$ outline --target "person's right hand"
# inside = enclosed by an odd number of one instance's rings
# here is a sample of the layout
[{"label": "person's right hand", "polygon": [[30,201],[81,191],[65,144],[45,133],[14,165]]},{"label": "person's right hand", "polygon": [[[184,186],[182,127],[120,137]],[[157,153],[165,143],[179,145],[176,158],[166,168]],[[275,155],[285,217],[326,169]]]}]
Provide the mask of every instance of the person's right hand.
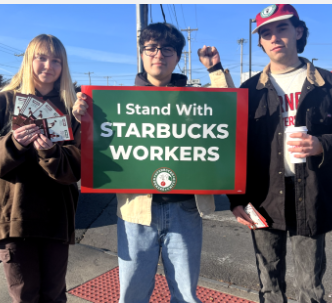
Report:
[{"label": "person's right hand", "polygon": [[254,222],[248,215],[244,210],[244,207],[241,205],[240,205],[236,207],[232,210],[233,214],[236,218],[238,222],[249,227],[251,229],[256,229],[256,226]]},{"label": "person's right hand", "polygon": [[220,62],[220,58],[218,50],[213,45],[212,47],[203,45],[204,46],[197,51],[199,58],[200,62],[208,69]]},{"label": "person's right hand", "polygon": [[84,100],[87,98],[85,94],[80,92],[79,92],[75,95],[77,95],[77,99],[73,107],[73,112],[72,110],[73,115],[78,122],[81,123],[81,116],[86,114],[87,110],[89,106],[88,105]]},{"label": "person's right hand", "polygon": [[19,128],[14,131],[13,134],[14,139],[20,144],[25,147],[27,146],[38,138],[39,133],[40,135],[40,131],[39,127],[34,124],[30,124]]}]

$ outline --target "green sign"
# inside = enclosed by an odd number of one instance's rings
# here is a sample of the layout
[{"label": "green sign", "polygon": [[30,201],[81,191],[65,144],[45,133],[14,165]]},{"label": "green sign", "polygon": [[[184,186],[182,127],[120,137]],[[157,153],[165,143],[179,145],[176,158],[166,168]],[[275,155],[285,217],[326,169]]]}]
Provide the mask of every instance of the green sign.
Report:
[{"label": "green sign", "polygon": [[247,90],[241,89],[172,88],[140,87],[107,87],[83,86],[82,91],[88,96],[89,110],[82,123],[82,192],[145,193],[184,193],[198,194],[245,193],[247,126]]}]

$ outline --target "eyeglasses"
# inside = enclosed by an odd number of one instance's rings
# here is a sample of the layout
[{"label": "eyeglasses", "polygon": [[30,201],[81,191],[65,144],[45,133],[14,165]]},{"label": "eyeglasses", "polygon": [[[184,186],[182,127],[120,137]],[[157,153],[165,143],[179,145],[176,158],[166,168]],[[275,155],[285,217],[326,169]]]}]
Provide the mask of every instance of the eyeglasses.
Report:
[{"label": "eyeglasses", "polygon": [[157,47],[149,46],[143,47],[145,55],[152,57],[158,54],[158,50],[160,50],[163,56],[166,57],[170,57],[174,55],[175,51],[173,47],[167,46],[159,48]]}]

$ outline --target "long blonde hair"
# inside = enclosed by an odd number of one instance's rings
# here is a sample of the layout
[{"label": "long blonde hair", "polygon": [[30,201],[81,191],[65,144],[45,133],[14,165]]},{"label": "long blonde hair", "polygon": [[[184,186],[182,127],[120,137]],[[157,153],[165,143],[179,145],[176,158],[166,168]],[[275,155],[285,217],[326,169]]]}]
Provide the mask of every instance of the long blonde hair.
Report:
[{"label": "long blonde hair", "polygon": [[71,113],[71,109],[76,99],[76,94],[73,85],[69,70],[66,51],[60,40],[54,36],[45,34],[42,34],[35,37],[29,44],[25,52],[23,60],[20,69],[8,85],[4,87],[2,91],[14,90],[24,94],[35,94],[35,89],[33,67],[33,62],[35,54],[50,54],[61,59],[62,69],[60,77],[56,82],[60,82],[60,99],[64,102],[69,114]]}]

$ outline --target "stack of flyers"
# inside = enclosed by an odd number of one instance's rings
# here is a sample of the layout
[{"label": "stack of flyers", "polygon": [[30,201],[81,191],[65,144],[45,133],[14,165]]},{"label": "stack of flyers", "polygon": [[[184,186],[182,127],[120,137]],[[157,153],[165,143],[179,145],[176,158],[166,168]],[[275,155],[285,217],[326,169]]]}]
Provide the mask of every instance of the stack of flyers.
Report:
[{"label": "stack of flyers", "polygon": [[73,140],[73,134],[72,129],[70,125],[70,120],[69,118],[66,114],[65,116],[61,116],[52,118],[41,119],[37,119],[32,122],[38,126],[39,126],[41,133],[47,137],[53,142],[66,141]]},{"label": "stack of flyers", "polygon": [[23,124],[21,119],[18,118],[18,117],[25,102],[28,97],[28,95],[24,95],[19,93],[16,93],[15,100],[14,110],[12,124],[12,129],[15,130],[21,126],[21,124]]},{"label": "stack of flyers", "polygon": [[36,110],[33,114],[35,115],[36,119],[40,119],[47,118],[63,116],[63,114],[50,100],[46,100],[43,105]]},{"label": "stack of flyers", "polygon": [[268,227],[268,225],[265,218],[259,213],[251,203],[249,203],[244,209],[245,211],[248,215],[255,223],[256,228],[264,228]]},{"label": "stack of flyers", "polygon": [[25,125],[32,124],[35,119],[39,119],[56,117],[63,116],[63,114],[50,100],[44,101],[43,99],[33,95],[27,95],[16,93],[15,100],[14,110],[12,122],[12,129],[15,130],[20,127]]},{"label": "stack of flyers", "polygon": [[35,120],[36,118],[34,115],[35,112],[42,106],[45,101],[40,98],[37,97],[32,95],[29,95],[20,111],[20,115],[24,115],[23,116],[28,118],[31,120]]}]

